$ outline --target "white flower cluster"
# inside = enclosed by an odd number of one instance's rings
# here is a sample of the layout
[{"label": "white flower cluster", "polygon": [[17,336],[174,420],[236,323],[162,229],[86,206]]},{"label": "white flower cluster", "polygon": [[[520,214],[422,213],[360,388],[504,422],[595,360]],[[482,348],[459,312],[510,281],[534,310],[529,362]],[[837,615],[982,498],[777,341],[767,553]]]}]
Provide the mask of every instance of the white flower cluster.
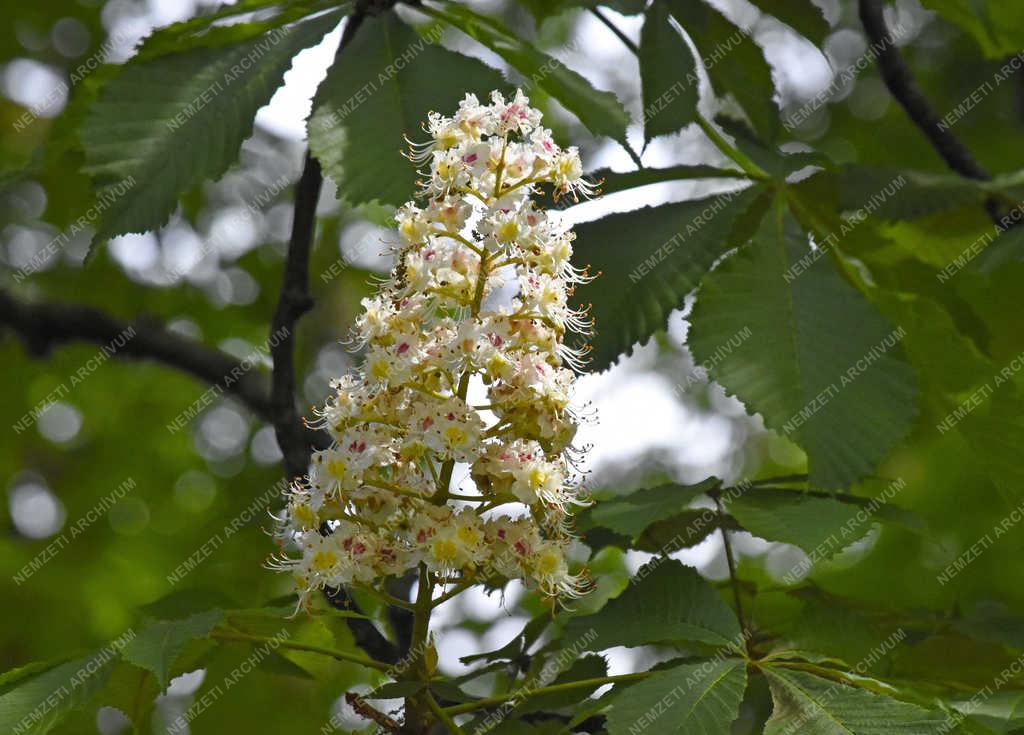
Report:
[{"label": "white flower cluster", "polygon": [[[433,140],[413,148],[408,156],[424,167],[424,207],[410,201],[396,214],[400,238],[395,269],[357,321],[357,343],[368,351],[363,369],[332,382],[335,394],[317,413],[317,424],[333,436],[332,448],[316,453],[309,476],[291,488],[278,536],[283,546],[296,552],[276,560],[277,567],[293,571],[304,595],[321,587],[372,583],[423,564],[440,582],[493,583],[515,578],[551,597],[577,596],[586,584],[582,574],[571,574],[566,558],[570,506],[587,503],[572,467],[576,419],[568,407],[574,375],[585,355],[563,343],[568,331],[587,333],[588,321],[566,303],[574,285],[587,277],[570,264],[573,235],[530,198],[543,186],[553,189],[554,196],[589,194],[576,148],[558,148],[521,91],[508,101],[495,91],[488,105],[467,94],[453,118],[431,113],[427,127]],[[466,401],[472,386],[486,388],[487,402],[475,406]],[[469,466],[467,489],[452,481],[457,462]]]}]

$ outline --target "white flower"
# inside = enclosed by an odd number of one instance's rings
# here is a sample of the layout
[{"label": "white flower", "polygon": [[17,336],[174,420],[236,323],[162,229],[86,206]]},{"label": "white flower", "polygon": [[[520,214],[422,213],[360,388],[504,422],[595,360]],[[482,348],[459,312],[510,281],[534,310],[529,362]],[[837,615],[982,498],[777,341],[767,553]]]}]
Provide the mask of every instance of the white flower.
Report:
[{"label": "white flower", "polygon": [[[532,200],[542,183],[554,188],[556,195],[589,193],[577,150],[559,148],[521,90],[508,99],[495,92],[487,105],[467,94],[452,117],[431,113],[425,126],[431,140],[412,147],[409,157],[424,168],[423,203],[408,202],[395,213],[399,237],[395,269],[374,297],[363,300],[351,343],[366,353],[361,370],[332,381],[333,396],[317,409],[311,425],[329,431],[333,446],[314,453],[308,476],[291,488],[276,536],[285,553],[274,565],[295,575],[304,598],[320,587],[359,583],[374,584],[424,563],[439,582],[457,578],[488,583],[515,578],[551,597],[573,597],[583,589],[583,576],[571,572],[564,553],[570,540],[571,507],[587,502],[567,458],[577,421],[568,408],[574,376],[583,354],[564,345],[567,333],[587,331],[586,316],[567,305],[573,285],[587,278],[571,264],[573,234]],[[485,384],[488,404],[469,405],[470,385]],[[517,284],[500,304],[501,288],[508,278]]]}]

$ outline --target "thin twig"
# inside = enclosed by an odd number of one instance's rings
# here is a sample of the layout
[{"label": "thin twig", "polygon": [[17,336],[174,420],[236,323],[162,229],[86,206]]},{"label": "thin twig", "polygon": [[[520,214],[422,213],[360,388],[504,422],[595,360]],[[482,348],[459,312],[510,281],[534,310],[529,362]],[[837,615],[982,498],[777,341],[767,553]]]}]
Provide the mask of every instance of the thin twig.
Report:
[{"label": "thin twig", "polygon": [[224,392],[237,398],[262,419],[271,421],[272,413],[266,376],[228,353],[201,343],[167,329],[155,318],[138,317],[130,322],[118,318],[100,309],[85,305],[54,302],[29,302],[17,298],[0,288],[0,324],[9,327],[21,337],[30,353],[42,357],[59,345],[82,341],[104,346],[126,339],[113,356],[120,358],[149,359],[175,368],[220,388]]},{"label": "thin twig", "polygon": [[588,10],[603,24],[635,55],[639,55],[639,49],[636,43],[634,42],[605,15],[602,10],[596,7],[589,7]]},{"label": "thin twig", "polygon": [[[323,181],[320,165],[307,149],[302,173],[296,187],[292,225],[279,299],[271,324],[271,353],[274,364],[271,391],[271,404],[274,412],[273,421],[287,476],[292,478],[305,474],[309,465],[310,447],[296,407],[295,326],[304,314],[312,308],[313,301],[309,291],[309,264],[316,227],[316,212]],[[369,12],[377,12],[395,3],[359,0],[346,22],[335,56],[335,63],[339,63],[341,54],[348,45]]]},{"label": "thin twig", "polygon": [[[635,56],[639,56],[639,47],[620,29],[597,7],[589,7],[589,11],[617,37],[631,52]],[[622,141],[621,144],[638,169],[644,169],[641,157],[631,148],[627,141]]]},{"label": "thin twig", "polygon": [[[911,120],[925,135],[933,147],[951,169],[966,178],[983,181],[991,180],[991,176],[976,160],[964,144],[944,124],[916,83],[908,65],[897,47],[885,21],[883,9],[879,0],[859,0],[859,16],[875,54],[881,75],[889,91],[904,109]],[[990,196],[985,202],[985,209],[992,220],[1002,231],[1007,223],[1002,218],[998,202]]]},{"label": "thin twig", "polygon": [[987,180],[991,177],[976,161],[964,145],[942,124],[941,120],[917,85],[886,24],[881,3],[876,0],[859,0],[859,15],[876,56],[883,79],[890,92],[905,110],[913,122],[921,129],[939,154],[951,169],[965,177],[980,180]]},{"label": "thin twig", "polygon": [[[371,620],[363,618],[347,618],[346,622],[353,636],[355,644],[375,660],[393,665],[400,661],[403,655],[395,645],[385,637]],[[363,612],[344,587],[335,588],[327,587],[322,594],[329,605],[339,610],[352,610],[356,612]]]},{"label": "thin twig", "polygon": [[274,425],[278,443],[283,454],[286,474],[290,478],[305,474],[308,468],[310,450],[301,427],[301,422],[295,403],[296,387],[294,348],[296,323],[312,306],[313,302],[309,292],[308,276],[309,262],[315,230],[315,213],[322,185],[322,175],[319,163],[307,150],[303,171],[296,188],[292,229],[278,303],[271,324],[271,353],[274,365],[271,393]]},{"label": "thin twig", "polygon": [[[274,363],[271,398],[275,431],[284,459],[285,472],[290,479],[305,474],[308,468],[311,449],[296,407],[295,328],[298,321],[314,305],[309,290],[309,265],[316,227],[316,209],[322,187],[323,178],[319,163],[307,150],[302,173],[296,187],[292,226],[279,299],[271,325],[274,346],[271,352]],[[397,648],[380,633],[371,621],[351,618],[347,622],[358,646],[378,661],[393,663],[401,657]],[[383,10],[381,3],[359,0],[346,22],[335,56],[335,63],[340,63],[340,57],[369,13]],[[324,596],[328,603],[337,608],[359,608],[343,588],[325,588]]]},{"label": "thin twig", "polygon": [[723,521],[720,527],[729,571],[730,581],[734,595],[737,615],[745,641],[749,636],[749,632],[742,606],[741,595],[736,569],[736,563],[729,535],[724,521],[726,514],[719,495],[715,494],[713,498],[720,517]]},{"label": "thin twig", "polygon": [[456,724],[452,716],[443,710],[428,689],[424,694],[424,699],[429,709],[448,730],[451,735],[464,735],[464,731]]}]

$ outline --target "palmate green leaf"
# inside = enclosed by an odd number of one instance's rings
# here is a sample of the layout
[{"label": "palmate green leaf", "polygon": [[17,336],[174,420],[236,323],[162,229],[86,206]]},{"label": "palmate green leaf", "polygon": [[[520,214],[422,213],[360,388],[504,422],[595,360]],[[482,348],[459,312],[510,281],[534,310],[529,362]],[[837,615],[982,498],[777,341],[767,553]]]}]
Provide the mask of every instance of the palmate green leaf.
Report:
[{"label": "palmate green leaf", "polygon": [[626,129],[630,121],[628,114],[613,93],[595,89],[584,77],[569,69],[558,60],[544,53],[493,18],[479,14],[461,4],[446,4],[444,11],[432,10],[432,14],[447,21],[500,56],[528,80],[528,85],[535,85],[557,100],[567,109],[578,117],[585,127],[596,135],[608,136],[628,148],[626,140]]},{"label": "palmate green leaf", "polygon": [[224,614],[222,610],[212,610],[176,620],[150,620],[124,648],[123,657],[128,661],[153,673],[162,689],[168,685],[172,668],[176,659],[192,641],[207,637],[216,625],[223,620]]},{"label": "palmate green leaf", "polygon": [[671,24],[668,5],[662,2],[655,2],[648,7],[640,37],[639,53],[645,144],[657,136],[675,133],[695,120],[699,95],[699,80],[691,51],[681,35]]},{"label": "palmate green leaf", "polygon": [[639,731],[657,732],[666,735],[728,735],[732,723],[738,716],[747,682],[745,660],[728,658],[698,663],[685,664],[654,674],[634,685],[613,699],[608,714],[608,735],[632,735]]},{"label": "palmate green leaf", "polygon": [[453,110],[466,93],[474,93],[484,99],[491,90],[507,86],[499,73],[476,60],[446,50],[419,35],[391,12],[375,18],[367,18],[348,46],[342,60],[332,66],[317,91],[308,128],[310,149],[337,184],[339,196],[354,204],[374,201],[399,206],[415,196],[418,174],[402,154],[405,136],[416,139],[429,112]]},{"label": "palmate green leaf", "polygon": [[563,640],[583,643],[591,650],[600,650],[617,645],[630,646],[659,643],[669,644],[691,642],[717,647],[734,647],[739,644],[741,633],[736,617],[712,586],[693,569],[673,560],[658,558],[642,567],[633,581],[620,596],[611,600],[597,614],[572,618],[563,632]]},{"label": "palmate green leaf", "polygon": [[892,735],[928,735],[941,733],[946,719],[942,712],[931,710],[806,673],[773,666],[763,666],[773,699],[773,712],[764,729],[764,735]]},{"label": "palmate green leaf", "polygon": [[341,20],[341,13],[335,12],[275,31],[244,43],[213,49],[199,48],[150,60],[130,61],[101,91],[82,128],[81,137],[86,159],[85,169],[98,185],[98,208],[102,214],[92,246],[118,234],[151,230],[166,224],[181,195],[207,179],[217,179],[236,160],[241,143],[251,134],[256,111],[270,100],[297,52],[316,43]]},{"label": "palmate green leaf", "polygon": [[773,16],[793,29],[815,44],[820,46],[830,31],[830,25],[823,15],[821,9],[811,0],[753,0],[753,4],[766,13]]},{"label": "palmate green leaf", "polygon": [[744,529],[755,535],[770,541],[778,541],[796,545],[814,558],[828,558],[865,535],[879,518],[857,505],[794,491],[765,488],[753,488],[744,494],[728,500],[728,509]]},{"label": "palmate green leaf", "polygon": [[915,418],[917,390],[913,372],[899,354],[900,330],[892,327],[858,291],[838,274],[828,257],[810,258],[806,236],[796,227],[790,216],[777,205],[774,217],[767,217],[753,243],[733,256],[705,279],[690,318],[689,344],[697,361],[708,366],[710,376],[746,403],[749,411],[762,413],[767,426],[797,441],[808,455],[810,486],[827,489],[846,487],[871,473],[896,443],[907,434]]},{"label": "palmate green leaf", "polygon": [[581,530],[596,526],[601,526],[634,539],[641,535],[650,525],[683,511],[692,500],[721,484],[717,478],[713,477],[695,485],[685,485],[669,484],[636,491],[627,495],[602,501],[590,507],[580,515],[577,526]]},{"label": "palmate green leaf", "polygon": [[50,663],[32,664],[0,675],[0,732],[22,735],[42,735],[60,723],[71,711],[88,703],[104,685],[118,659],[116,649],[106,648],[89,655]]},{"label": "palmate green leaf", "polygon": [[776,137],[779,129],[779,110],[773,100],[774,86],[770,68],[760,48],[744,30],[739,28],[707,3],[694,0],[667,0],[673,17],[680,23],[694,43],[716,93],[720,96],[732,95],[747,115],[754,129],[762,139],[770,141]]},{"label": "palmate green leaf", "polygon": [[642,342],[664,327],[669,313],[682,306],[684,298],[694,290],[715,261],[734,245],[730,239],[735,224],[764,191],[759,187],[751,187],[742,191],[612,215],[575,227],[577,261],[590,266],[592,272],[604,274],[595,283],[576,291],[577,305],[592,304],[591,314],[595,321],[591,370],[604,370],[623,352],[631,352],[634,343]]}]

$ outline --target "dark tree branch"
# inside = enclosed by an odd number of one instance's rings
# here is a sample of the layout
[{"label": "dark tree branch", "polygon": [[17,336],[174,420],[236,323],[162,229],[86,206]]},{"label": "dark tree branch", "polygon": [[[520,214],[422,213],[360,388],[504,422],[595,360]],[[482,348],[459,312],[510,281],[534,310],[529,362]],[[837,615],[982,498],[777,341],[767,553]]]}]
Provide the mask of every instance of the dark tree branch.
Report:
[{"label": "dark tree branch", "polygon": [[270,400],[272,411],[271,415],[278,443],[283,454],[285,471],[289,479],[306,474],[310,451],[295,402],[296,389],[294,350],[295,338],[294,330],[298,321],[312,306],[313,302],[309,292],[308,276],[309,262],[315,230],[317,205],[322,185],[322,173],[318,162],[307,150],[303,171],[296,187],[292,229],[279,300],[271,324],[271,353],[274,364]]},{"label": "dark tree branch", "polygon": [[216,386],[239,399],[260,418],[271,421],[272,413],[265,376],[226,352],[202,344],[166,329],[156,319],[138,318],[131,322],[121,320],[99,309],[90,306],[51,302],[32,303],[20,300],[0,288],[0,322],[20,335],[30,353],[42,357],[58,345],[84,340],[104,347],[134,329],[134,335],[117,350],[116,356],[152,360],[172,366]]},{"label": "dark tree branch", "polygon": [[931,106],[917,85],[906,62],[897,48],[885,22],[883,9],[879,0],[859,0],[859,15],[877,59],[880,72],[889,91],[905,110],[912,121],[924,133],[938,153],[952,170],[967,178],[987,181],[991,177],[975,160],[969,150],[941,123],[941,119]]},{"label": "dark tree branch", "polygon": [[[375,660],[389,664],[396,664],[400,659],[402,655],[398,648],[385,637],[370,620],[359,618],[348,618],[346,622],[353,636],[355,644]],[[324,588],[324,596],[329,605],[337,609],[362,612],[359,607],[344,588]]]},{"label": "dark tree branch", "polygon": [[720,520],[720,526],[729,574],[730,582],[734,595],[737,616],[745,641],[749,636],[749,631],[742,604],[742,599],[739,581],[737,574],[737,567],[729,533],[726,527],[725,517],[726,513],[719,492],[715,491],[714,493],[708,492],[715,504]]},{"label": "dark tree branch", "polygon": [[[306,474],[310,456],[310,445],[296,406],[295,343],[295,327],[303,315],[313,307],[313,300],[309,291],[309,263],[316,229],[316,212],[323,181],[320,164],[307,149],[302,173],[296,186],[292,227],[278,303],[271,324],[271,353],[274,365],[271,389],[271,402],[273,422],[278,443],[283,454],[286,476],[293,478]],[[359,0],[346,22],[335,56],[335,64],[369,13],[377,11],[381,0]]]},{"label": "dark tree branch", "polygon": [[[274,366],[271,388],[271,414],[278,442],[284,457],[284,467],[287,476],[292,479],[306,474],[310,458],[311,446],[296,406],[295,327],[302,316],[312,308],[313,302],[309,289],[309,264],[315,237],[317,206],[324,178],[319,163],[307,149],[302,173],[296,187],[292,226],[278,303],[271,324],[271,350]],[[369,620],[350,618],[347,622],[357,645],[373,658],[386,663],[396,663],[402,654]],[[335,64],[369,13],[375,14],[394,4],[394,0],[359,0],[346,23],[335,56]],[[355,602],[344,588],[328,588],[323,591],[328,604],[339,609],[359,609]],[[321,533],[330,533],[325,527]]]},{"label": "dark tree branch", "polygon": [[[412,636],[414,624],[414,616],[411,610],[393,606],[388,609],[388,616],[396,641],[398,649],[403,657],[408,656],[412,645]],[[400,599],[409,599],[409,595],[416,578],[416,573],[410,572],[402,576],[390,580],[387,585],[387,592]]]},{"label": "dark tree branch", "polygon": [[[913,123],[920,129],[950,169],[966,178],[983,181],[991,180],[991,176],[976,160],[964,144],[944,124],[916,83],[886,24],[880,0],[859,0],[859,16],[876,56],[881,75],[889,91],[904,109]],[[997,199],[990,197],[985,202],[986,212],[1001,232],[1013,225],[1002,213]]]}]

